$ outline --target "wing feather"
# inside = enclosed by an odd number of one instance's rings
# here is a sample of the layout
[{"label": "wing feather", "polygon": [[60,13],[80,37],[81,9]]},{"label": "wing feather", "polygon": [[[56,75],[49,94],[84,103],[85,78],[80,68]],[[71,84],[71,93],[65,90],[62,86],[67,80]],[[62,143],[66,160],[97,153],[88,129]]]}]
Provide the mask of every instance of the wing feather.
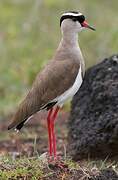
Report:
[{"label": "wing feather", "polygon": [[40,109],[58,96],[65,92],[67,90],[72,86],[75,79],[78,73],[79,68],[79,64],[78,61],[74,61],[67,59],[69,60],[54,61],[50,61],[47,65],[37,76],[33,84],[31,89],[25,98],[21,103],[18,108],[12,120],[12,123],[9,125],[8,129],[10,129],[19,125],[20,123],[24,122],[32,115],[40,110]]}]

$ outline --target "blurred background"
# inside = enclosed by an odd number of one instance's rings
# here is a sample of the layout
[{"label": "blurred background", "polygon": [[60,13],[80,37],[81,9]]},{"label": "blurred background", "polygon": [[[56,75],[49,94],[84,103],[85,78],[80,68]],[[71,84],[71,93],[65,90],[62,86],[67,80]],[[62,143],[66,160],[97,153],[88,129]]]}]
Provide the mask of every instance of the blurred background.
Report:
[{"label": "blurred background", "polygon": [[53,55],[54,52],[60,40],[61,36],[59,24],[59,20],[60,16],[64,11],[71,10],[79,10],[86,16],[89,23],[96,28],[96,32],[94,32],[87,30],[83,32],[79,35],[79,41],[86,63],[86,67],[89,67],[97,63],[103,59],[109,56],[118,52],[118,0],[104,0],[100,1],[96,0],[71,0],[73,1],[65,0],[0,0],[0,118],[9,114],[15,111],[15,109],[19,102],[23,97],[31,86],[33,79],[34,81],[35,76]]}]

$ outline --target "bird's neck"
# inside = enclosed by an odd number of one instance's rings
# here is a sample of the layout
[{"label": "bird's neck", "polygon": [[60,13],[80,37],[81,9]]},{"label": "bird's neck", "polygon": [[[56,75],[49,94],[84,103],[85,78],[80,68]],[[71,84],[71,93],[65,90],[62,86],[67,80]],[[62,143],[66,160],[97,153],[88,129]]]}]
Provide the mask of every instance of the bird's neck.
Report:
[{"label": "bird's neck", "polygon": [[58,48],[55,55],[55,59],[59,60],[63,59],[74,58],[81,60],[83,60],[83,58],[78,42],[78,33],[73,32],[69,31],[71,32],[62,32],[62,38]]},{"label": "bird's neck", "polygon": [[59,47],[62,47],[71,48],[69,49],[73,48],[77,48],[78,46],[78,33],[73,32],[69,31],[71,32],[62,32],[62,37]]}]

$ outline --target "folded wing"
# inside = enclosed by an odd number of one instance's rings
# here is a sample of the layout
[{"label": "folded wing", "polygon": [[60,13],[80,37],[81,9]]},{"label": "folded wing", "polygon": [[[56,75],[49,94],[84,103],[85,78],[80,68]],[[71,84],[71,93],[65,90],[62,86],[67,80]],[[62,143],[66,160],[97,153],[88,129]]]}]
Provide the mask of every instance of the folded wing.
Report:
[{"label": "folded wing", "polygon": [[25,122],[30,116],[39,111],[40,111],[41,108],[45,106],[51,101],[62,94],[72,86],[74,81],[75,80],[79,70],[79,63],[77,63],[78,61],[67,60],[66,58],[66,60],[56,61],[50,61],[50,62],[37,76],[33,84],[31,89],[27,95],[21,103],[18,108],[12,120],[12,122],[9,126],[8,129],[14,128],[21,129]]}]

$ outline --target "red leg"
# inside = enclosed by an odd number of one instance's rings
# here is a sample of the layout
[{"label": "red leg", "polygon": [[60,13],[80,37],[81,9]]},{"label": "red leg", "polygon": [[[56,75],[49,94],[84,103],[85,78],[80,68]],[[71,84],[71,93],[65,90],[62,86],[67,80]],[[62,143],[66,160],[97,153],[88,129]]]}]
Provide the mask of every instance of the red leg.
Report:
[{"label": "red leg", "polygon": [[54,126],[57,115],[60,108],[57,106],[53,114],[51,122],[51,127],[52,135],[53,147],[54,159],[58,158],[57,157],[56,148],[56,139]]},{"label": "red leg", "polygon": [[49,148],[49,152],[50,158],[52,155],[52,147],[53,149],[52,144],[52,140],[51,127],[51,117],[53,110],[53,108],[51,108],[48,113],[47,119],[48,131],[48,140]]}]

